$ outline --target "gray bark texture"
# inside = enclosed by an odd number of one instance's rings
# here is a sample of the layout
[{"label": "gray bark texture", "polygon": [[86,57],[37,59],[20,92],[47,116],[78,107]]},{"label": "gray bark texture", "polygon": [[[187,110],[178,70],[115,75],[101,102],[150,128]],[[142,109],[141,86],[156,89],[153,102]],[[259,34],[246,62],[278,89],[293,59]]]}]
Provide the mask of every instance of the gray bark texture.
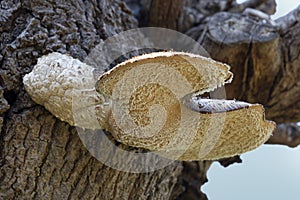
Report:
[{"label": "gray bark texture", "polygon": [[[274,14],[276,5],[274,0],[251,0],[239,5],[233,0],[189,0],[185,1],[157,0],[93,0],[62,1],[56,0],[2,0],[0,4],[0,182],[0,199],[169,199],[207,199],[206,195],[200,191],[200,187],[207,181],[206,174],[212,161],[194,162],[176,162],[163,169],[148,173],[130,173],[117,171],[106,166],[97,160],[86,150],[77,134],[75,128],[57,119],[41,106],[34,103],[24,89],[22,82],[23,76],[31,71],[38,58],[51,52],[59,52],[68,54],[83,61],[91,50],[101,41],[122,31],[142,26],[158,26],[178,30],[192,37],[204,46],[212,58],[230,64],[235,77],[233,83],[226,87],[227,97],[265,105],[267,119],[273,120],[280,124],[269,142],[295,146],[299,145],[299,128],[294,122],[300,121],[300,13],[300,6],[288,15],[273,22],[253,10],[258,10],[267,14]],[[219,161],[225,166],[240,161],[239,156]],[[246,8],[253,8],[249,12]]]}]

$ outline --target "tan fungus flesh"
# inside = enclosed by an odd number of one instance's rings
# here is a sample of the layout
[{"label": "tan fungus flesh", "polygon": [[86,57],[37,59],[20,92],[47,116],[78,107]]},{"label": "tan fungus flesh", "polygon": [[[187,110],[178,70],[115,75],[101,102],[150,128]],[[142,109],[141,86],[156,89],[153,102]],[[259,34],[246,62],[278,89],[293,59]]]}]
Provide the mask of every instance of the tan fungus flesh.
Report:
[{"label": "tan fungus flesh", "polygon": [[253,149],[264,143],[270,136],[275,126],[273,122],[264,120],[264,111],[262,106],[258,104],[252,105],[245,102],[245,106],[235,106],[231,103],[233,108],[238,107],[230,112],[201,114],[183,106],[182,99],[185,95],[195,92],[199,94],[211,91],[231,81],[232,75],[227,65],[203,57],[185,53],[171,52],[158,52],[137,57],[120,64],[100,77],[96,85],[96,90],[115,103],[115,108],[108,116],[108,129],[118,141],[131,146],[146,148],[168,158],[184,160],[198,160],[217,159],[237,155]]}]

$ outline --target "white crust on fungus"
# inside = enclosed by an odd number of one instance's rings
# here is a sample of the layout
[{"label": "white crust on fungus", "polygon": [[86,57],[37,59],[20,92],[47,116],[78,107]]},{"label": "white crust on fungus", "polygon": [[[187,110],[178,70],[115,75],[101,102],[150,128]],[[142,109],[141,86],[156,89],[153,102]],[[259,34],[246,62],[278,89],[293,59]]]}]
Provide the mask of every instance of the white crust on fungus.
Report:
[{"label": "white crust on fungus", "polygon": [[182,101],[183,105],[187,106],[187,107],[196,112],[205,114],[216,113],[229,112],[240,109],[247,108],[257,105],[258,104],[252,104],[245,102],[233,100],[216,99],[202,98],[198,96],[194,96],[193,94],[189,94],[184,97],[183,97]]},{"label": "white crust on fungus", "polygon": [[[24,76],[23,81],[26,90],[35,102],[43,106],[54,115],[61,120],[70,124],[70,125],[93,129],[100,128],[94,114],[95,110],[95,104],[99,103],[99,98],[95,90],[95,81],[93,77],[93,68],[72,57],[58,53],[52,53],[41,57],[30,73]],[[77,118],[74,122],[74,115]]]}]

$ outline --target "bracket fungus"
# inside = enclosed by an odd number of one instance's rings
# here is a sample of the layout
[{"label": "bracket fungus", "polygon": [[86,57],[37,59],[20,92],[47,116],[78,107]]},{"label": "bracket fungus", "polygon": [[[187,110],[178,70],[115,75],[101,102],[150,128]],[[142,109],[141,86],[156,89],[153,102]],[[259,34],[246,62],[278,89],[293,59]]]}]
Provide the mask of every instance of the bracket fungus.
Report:
[{"label": "bracket fungus", "polygon": [[[276,124],[265,120],[263,106],[259,104],[253,104],[232,100],[227,100],[200,98],[199,95],[212,91],[232,81],[232,74],[228,65],[194,54],[178,52],[157,52],[134,57],[124,62],[98,77],[97,82],[93,77],[93,68],[69,56],[56,53],[41,57],[31,73],[25,75],[23,80],[25,88],[35,102],[42,105],[54,115],[60,119],[72,125],[90,129],[101,128],[110,132],[116,140],[127,145],[147,149],[168,158],[180,160],[212,160],[237,155],[254,149],[265,142],[269,138]],[[74,108],[74,97],[80,99]],[[75,114],[81,110],[85,110],[79,116]],[[105,107],[105,99],[110,101]],[[79,105],[85,99],[85,105]]]}]

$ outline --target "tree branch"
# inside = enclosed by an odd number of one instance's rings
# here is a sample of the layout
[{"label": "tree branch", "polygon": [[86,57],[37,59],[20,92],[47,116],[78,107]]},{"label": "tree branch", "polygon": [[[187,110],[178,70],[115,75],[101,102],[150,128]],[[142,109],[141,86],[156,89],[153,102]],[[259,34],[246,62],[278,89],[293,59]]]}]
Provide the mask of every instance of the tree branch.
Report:
[{"label": "tree branch", "polygon": [[265,143],[268,144],[277,144],[286,145],[290,147],[295,147],[299,145],[300,143],[300,126],[295,123],[292,123],[288,124],[281,124],[277,125],[272,137]]},{"label": "tree branch", "polygon": [[178,20],[183,7],[184,1],[178,0],[152,0],[151,2],[149,16],[149,21],[148,25],[150,26],[157,27],[162,27],[177,30],[178,24]]},{"label": "tree branch", "polygon": [[[279,58],[281,63],[279,67],[281,69],[275,74],[269,74],[277,77],[275,82],[273,83],[273,87],[272,92],[268,101],[267,108],[267,115],[269,118],[281,123],[285,123],[296,122],[300,121],[300,67],[300,62],[300,5],[297,8],[284,17],[281,18],[276,21],[282,29],[279,30],[280,36],[280,48],[281,54]],[[287,22],[290,20],[292,22]]]}]

